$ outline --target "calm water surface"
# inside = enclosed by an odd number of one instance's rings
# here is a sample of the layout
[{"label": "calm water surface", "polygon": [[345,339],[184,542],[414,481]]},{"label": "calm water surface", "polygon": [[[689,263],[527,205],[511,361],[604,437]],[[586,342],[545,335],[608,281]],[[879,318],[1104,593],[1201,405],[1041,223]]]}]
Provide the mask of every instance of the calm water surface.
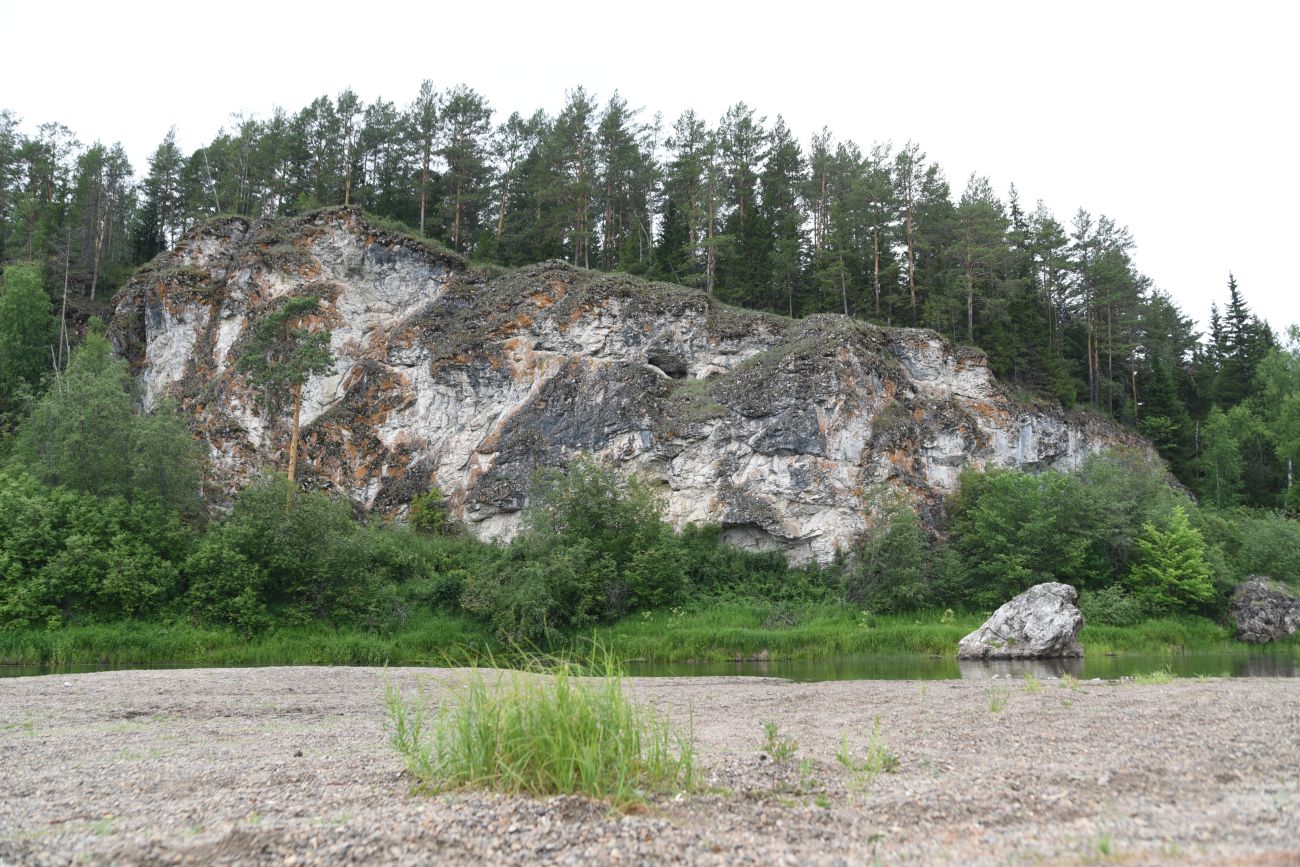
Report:
[{"label": "calm water surface", "polygon": [[[1021,677],[1030,672],[1043,679],[1068,674],[1081,679],[1130,677],[1166,668],[1177,677],[1211,676],[1216,677],[1300,677],[1300,654],[1286,651],[1276,652],[1249,652],[1176,655],[1146,654],[1091,657],[1084,659],[975,662],[944,658],[860,656],[813,660],[695,663],[630,662],[626,665],[628,675],[662,677],[725,676],[777,677],[795,681],[977,679]],[[0,665],[0,677],[51,675],[148,668],[159,669],[197,667],[184,665],[120,666],[85,665],[41,666]]]},{"label": "calm water surface", "polygon": [[1212,676],[1245,677],[1249,676],[1300,677],[1300,656],[1292,652],[1257,652],[1190,654],[1185,655],[1143,654],[1092,657],[1081,659],[970,661],[942,658],[860,656],[817,660],[704,663],[669,663],[639,662],[627,664],[630,676],[722,676],[729,675],[778,677],[798,681],[863,680],[990,679],[996,677],[1022,677],[1029,672],[1041,678],[1068,674],[1081,679],[1130,677],[1166,668],[1177,677]]}]

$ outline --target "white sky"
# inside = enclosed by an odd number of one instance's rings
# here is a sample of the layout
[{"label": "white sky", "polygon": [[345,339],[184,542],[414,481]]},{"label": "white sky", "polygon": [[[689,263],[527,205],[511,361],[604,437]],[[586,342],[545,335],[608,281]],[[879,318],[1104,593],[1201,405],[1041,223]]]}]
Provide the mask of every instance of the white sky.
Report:
[{"label": "white sky", "polygon": [[715,120],[732,101],[744,100],[772,119],[780,112],[803,139],[822,126],[867,148],[874,140],[918,141],[959,194],[972,170],[988,176],[1000,192],[1014,181],[1028,210],[1040,197],[1065,225],[1079,206],[1129,225],[1138,243],[1136,263],[1189,314],[1203,321],[1234,270],[1248,303],[1278,329],[1300,320],[1294,259],[1300,250],[1300,83],[1299,12],[1288,2],[1057,2],[720,3],[663,1],[638,3],[382,2],[244,3],[37,3],[0,0],[0,106],[17,110],[28,130],[49,119],[65,123],[85,142],[121,140],[138,172],[171,124],[186,151],[200,146],[238,110],[265,117],[276,104],[291,110],[350,86],[367,102],[381,96],[404,106],[428,77],[440,88],[464,81],[491,99],[501,121],[511,110],[559,109],[566,88],[581,84],[603,98],[617,88],[633,105],[663,112],[667,124],[688,106]]}]

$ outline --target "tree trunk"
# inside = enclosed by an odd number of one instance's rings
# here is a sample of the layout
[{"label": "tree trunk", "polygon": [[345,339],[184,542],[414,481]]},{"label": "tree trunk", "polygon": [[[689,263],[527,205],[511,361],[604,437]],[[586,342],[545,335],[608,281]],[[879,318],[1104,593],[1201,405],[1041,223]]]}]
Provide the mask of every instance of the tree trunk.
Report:
[{"label": "tree trunk", "polygon": [[496,236],[497,256],[500,257],[500,244],[503,236],[504,226],[504,219],[506,211],[506,204],[508,192],[508,186],[511,176],[512,170],[503,175],[496,231]]},{"label": "tree trunk", "polygon": [[95,299],[99,274],[101,266],[103,244],[104,226],[104,220],[97,217],[96,222],[94,254],[92,277],[89,295],[91,302]]},{"label": "tree trunk", "polygon": [[968,267],[965,277],[967,302],[967,329],[968,343],[974,345],[973,330],[973,277]]},{"label": "tree trunk", "polygon": [[1114,384],[1113,361],[1113,339],[1112,316],[1112,305],[1108,302],[1106,309],[1107,329],[1107,361],[1108,365],[1107,372],[1108,379],[1107,386],[1108,413],[1113,419],[1114,415]]},{"label": "tree trunk", "polygon": [[1138,391],[1137,386],[1137,371],[1135,365],[1132,371],[1132,389],[1134,405],[1133,410],[1133,417],[1135,426],[1139,419]]},{"label": "tree trunk", "polygon": [[[60,321],[60,328],[59,343],[57,348],[56,371],[62,369],[65,347],[69,345],[66,314],[69,283],[70,257],[70,238],[65,251],[65,276],[63,288]],[[67,353],[70,355],[70,348]]]},{"label": "tree trunk", "polygon": [[459,253],[460,247],[461,202],[463,186],[463,178],[458,174],[455,198],[455,208],[453,238],[453,248]]},{"label": "tree trunk", "polygon": [[880,302],[881,294],[880,271],[879,234],[878,230],[873,230],[872,234],[873,254],[873,275],[875,306],[875,313],[878,318],[880,312]]},{"label": "tree trunk", "polygon": [[289,452],[288,471],[288,488],[286,504],[286,512],[292,510],[296,488],[296,468],[300,429],[301,383],[295,383],[293,390],[293,414]]},{"label": "tree trunk", "polygon": [[917,312],[914,254],[914,244],[912,220],[912,206],[909,200],[906,217],[906,226],[908,257],[908,280],[910,296],[912,317],[912,325],[916,327],[918,319]]},{"label": "tree trunk", "polygon": [[843,311],[845,316],[849,316],[849,308],[847,294],[846,278],[842,252],[839,254],[839,266]]},{"label": "tree trunk", "polygon": [[430,144],[426,141],[422,154],[422,163],[420,193],[420,207],[419,230],[422,237],[425,233],[427,200],[427,189],[430,159]]},{"label": "tree trunk", "polygon": [[713,295],[716,263],[716,251],[713,241],[714,220],[713,207],[711,200],[707,225],[706,254],[706,293],[711,299]]}]

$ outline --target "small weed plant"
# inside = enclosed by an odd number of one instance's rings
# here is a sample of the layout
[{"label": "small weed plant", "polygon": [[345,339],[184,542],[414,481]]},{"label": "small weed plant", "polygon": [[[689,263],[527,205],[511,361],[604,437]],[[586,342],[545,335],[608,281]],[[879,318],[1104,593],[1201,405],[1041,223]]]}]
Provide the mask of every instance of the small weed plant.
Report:
[{"label": "small weed plant", "polygon": [[1032,672],[1026,672],[1023,679],[1024,683],[1023,688],[1026,693],[1035,693],[1040,692],[1043,688],[1042,681]]},{"label": "small weed plant", "polygon": [[1074,691],[1079,688],[1079,679],[1068,673],[1061,674],[1060,683],[1060,687]]},{"label": "small weed plant", "polygon": [[854,756],[849,747],[846,734],[841,736],[841,743],[836,753],[836,760],[852,774],[855,783],[864,788],[881,773],[895,773],[900,765],[900,759],[880,739],[880,720],[877,716],[873,721],[872,729],[865,753],[862,757]]},{"label": "small weed plant", "polygon": [[1002,687],[996,687],[989,690],[988,695],[988,708],[991,713],[1002,713],[1006,708],[1009,701],[1010,693],[1009,689]]},{"label": "small weed plant", "polygon": [[799,746],[797,740],[781,733],[778,724],[774,721],[766,721],[762,723],[765,738],[764,750],[775,762],[782,763],[792,758],[797,751]]},{"label": "small weed plant", "polygon": [[535,662],[525,671],[476,670],[433,710],[426,690],[409,700],[390,684],[386,692],[392,745],[403,755],[419,789],[434,792],[470,787],[527,795],[578,794],[624,806],[640,802],[653,792],[689,790],[693,785],[694,751],[692,736],[675,733],[666,718],[630,699],[625,692],[622,671],[606,656],[599,677],[581,677],[572,662],[544,666]]}]

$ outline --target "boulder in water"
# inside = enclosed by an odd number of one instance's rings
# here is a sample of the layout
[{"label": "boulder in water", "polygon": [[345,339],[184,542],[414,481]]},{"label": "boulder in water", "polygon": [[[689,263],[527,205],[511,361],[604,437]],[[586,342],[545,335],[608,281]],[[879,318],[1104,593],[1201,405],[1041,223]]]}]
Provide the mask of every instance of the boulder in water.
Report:
[{"label": "boulder in water", "polygon": [[1052,582],[1035,585],[1003,605],[979,628],[962,639],[958,651],[958,659],[1010,659],[1083,657],[1083,649],[1077,636],[1084,623],[1083,615],[1077,606],[1077,591],[1069,585]]}]

